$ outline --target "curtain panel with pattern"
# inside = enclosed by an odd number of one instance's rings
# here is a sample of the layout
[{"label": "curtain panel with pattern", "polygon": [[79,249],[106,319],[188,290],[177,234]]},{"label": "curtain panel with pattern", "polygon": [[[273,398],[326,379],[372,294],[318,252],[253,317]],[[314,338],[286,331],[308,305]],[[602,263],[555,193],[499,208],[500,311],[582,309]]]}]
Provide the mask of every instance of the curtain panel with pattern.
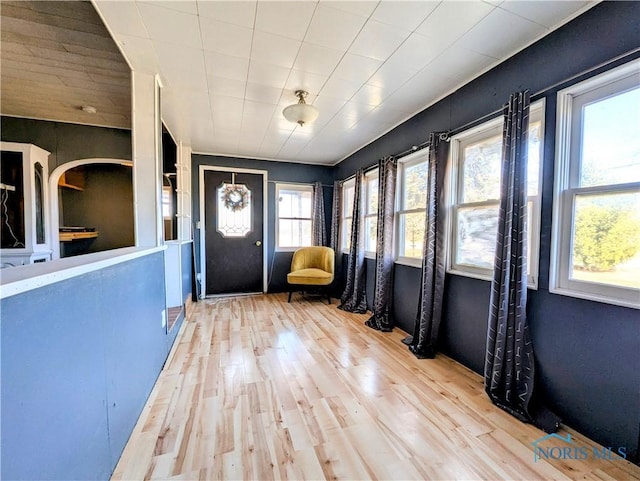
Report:
[{"label": "curtain panel with pattern", "polygon": [[427,202],[425,220],[425,228],[419,306],[413,334],[402,341],[408,344],[411,352],[418,358],[434,358],[436,353],[439,330],[442,315],[445,274],[444,181],[444,166],[446,162],[448,147],[448,143],[441,140],[439,134],[431,133],[429,137],[429,146],[427,192]]},{"label": "curtain panel with pattern", "polygon": [[359,169],[356,173],[354,185],[354,198],[350,244],[344,290],[341,299],[341,303],[338,307],[343,310],[355,313],[365,313],[367,309],[365,282],[366,284],[363,234],[363,230],[361,224],[362,213],[361,212],[361,198],[362,182],[364,174],[363,169]]},{"label": "curtain panel with pattern", "polygon": [[393,311],[393,281],[394,261],[393,242],[395,223],[395,196],[397,176],[397,160],[393,157],[385,157],[378,162],[378,209],[377,220],[376,253],[375,287],[374,296],[373,315],[366,321],[366,325],[374,329],[386,332],[392,331],[394,326]]},{"label": "curtain panel with pattern", "polygon": [[313,202],[312,235],[312,241],[314,246],[326,246],[327,240],[325,220],[324,200],[322,183],[318,181],[314,183]]},{"label": "curtain panel with pattern", "polygon": [[534,402],[535,359],[526,314],[527,290],[527,172],[529,109],[529,92],[513,93],[504,111],[504,116],[500,204],[494,268],[490,300],[484,374],[485,390],[493,403],[523,421],[533,423],[547,432],[555,432],[559,426],[560,420],[540,403]]}]

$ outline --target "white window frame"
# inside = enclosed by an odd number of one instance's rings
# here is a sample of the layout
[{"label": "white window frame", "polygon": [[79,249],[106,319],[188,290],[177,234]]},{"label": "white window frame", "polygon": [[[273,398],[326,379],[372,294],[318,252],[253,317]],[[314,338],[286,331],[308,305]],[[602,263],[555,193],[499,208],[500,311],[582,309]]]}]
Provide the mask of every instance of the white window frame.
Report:
[{"label": "white window frame", "polygon": [[[279,226],[280,220],[309,220],[313,224],[313,192],[314,188],[313,184],[276,183],[276,192],[275,196],[276,202],[276,221],[275,232],[276,246],[275,250],[278,252],[292,252],[302,247],[307,247],[312,245],[313,241],[313,235],[312,233],[309,245],[291,246],[280,246],[279,231]],[[279,214],[280,206],[279,199],[281,190],[305,192],[311,192],[312,198],[310,214],[310,217],[280,217],[280,212]]]},{"label": "white window frame", "polygon": [[[396,198],[396,219],[395,226],[396,238],[395,254],[396,258],[395,263],[414,267],[422,267],[423,256],[419,257],[415,257],[401,256],[400,253],[405,242],[403,230],[401,228],[402,221],[401,219],[404,214],[421,213],[426,213],[426,203],[423,208],[407,209],[402,208],[405,187],[404,176],[407,168],[426,162],[428,170],[429,154],[429,147],[406,156],[398,161],[398,168]],[[428,183],[423,188],[428,189]]]},{"label": "white window frame", "polygon": [[[448,235],[446,262],[448,273],[491,281],[493,277],[493,268],[484,268],[455,263],[457,244],[457,231],[456,214],[459,207],[472,205],[480,207],[487,206],[499,206],[500,199],[488,199],[484,201],[464,203],[458,201],[458,193],[462,191],[462,169],[460,153],[466,145],[475,143],[485,138],[502,135],[504,117],[498,117],[452,137],[451,141],[449,170],[445,184],[447,188],[447,214],[446,227]],[[528,203],[532,202],[532,214],[528,219],[528,227],[531,241],[528,247],[529,264],[531,268],[528,274],[528,288],[536,290],[538,285],[541,202],[542,188],[542,177],[544,166],[544,136],[545,128],[544,123],[545,103],[543,99],[530,104],[530,123],[540,122],[541,126],[540,158],[538,176],[538,184],[537,195],[528,195]]]},{"label": "white window frame", "polygon": [[640,289],[601,284],[571,279],[570,270],[572,263],[571,241],[573,237],[573,207],[577,194],[598,193],[607,194],[637,192],[640,188],[640,182],[602,185],[591,187],[579,187],[579,181],[581,156],[580,147],[582,118],[579,109],[584,105],[630,89],[640,84],[640,60],[635,60],[617,68],[562,90],[557,95],[556,151],[554,195],[549,289],[552,293],[617,305],[640,309]]},{"label": "white window frame", "polygon": [[376,168],[364,174],[361,194],[363,202],[361,204],[363,207],[361,229],[363,229],[362,233],[364,241],[363,247],[365,247],[365,258],[376,258],[376,250],[366,250],[367,241],[366,237],[367,233],[366,227],[368,219],[377,219],[379,207],[379,201],[375,206],[375,211],[369,211],[370,184],[374,181],[379,181],[379,169]]},{"label": "white window frame", "polygon": [[341,205],[340,228],[340,251],[344,253],[349,253],[347,230],[347,226],[350,226],[352,222],[352,215],[348,215],[351,206],[347,205],[347,198],[346,194],[347,190],[355,188],[355,178],[343,182],[342,186]]}]

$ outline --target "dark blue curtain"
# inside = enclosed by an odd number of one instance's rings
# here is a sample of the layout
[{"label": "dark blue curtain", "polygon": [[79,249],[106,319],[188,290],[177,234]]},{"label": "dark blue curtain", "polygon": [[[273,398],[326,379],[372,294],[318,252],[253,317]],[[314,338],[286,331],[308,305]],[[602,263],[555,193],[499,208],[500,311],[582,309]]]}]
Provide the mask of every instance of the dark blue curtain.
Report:
[{"label": "dark blue curtain", "polygon": [[393,244],[395,212],[395,195],[397,172],[397,160],[392,157],[385,157],[378,162],[379,181],[378,186],[378,204],[377,227],[375,284],[373,314],[365,324],[369,327],[386,332],[393,330],[394,325],[392,304],[393,296],[393,279],[394,259]]},{"label": "dark blue curtain", "polygon": [[321,182],[317,182],[314,184],[313,203],[312,236],[313,244],[315,246],[326,246],[327,241],[325,221],[323,187]]},{"label": "dark blue curtain", "polygon": [[535,371],[535,363],[533,346],[530,338],[526,312],[527,296],[527,160],[528,152],[529,96],[527,92],[512,94],[504,112],[504,117],[500,206],[495,259],[490,301],[484,376],[485,389],[493,403],[523,421],[533,423],[548,432],[557,430],[560,420],[538,402],[533,402]]},{"label": "dark blue curtain", "polygon": [[355,175],[354,196],[351,235],[351,243],[349,252],[344,292],[341,297],[341,303],[338,307],[343,310],[355,313],[365,313],[367,309],[365,286],[366,281],[365,274],[364,252],[363,237],[361,230],[361,194],[363,174],[363,170],[359,168]]},{"label": "dark blue curtain", "polygon": [[423,254],[420,299],[413,335],[402,340],[417,358],[434,358],[436,353],[439,330],[442,314],[445,273],[445,262],[444,251],[445,241],[444,216],[442,210],[444,206],[444,171],[443,167],[446,156],[448,143],[441,141],[439,134],[430,133],[429,140],[428,174],[427,189],[427,202],[425,220],[425,234],[423,246]]}]

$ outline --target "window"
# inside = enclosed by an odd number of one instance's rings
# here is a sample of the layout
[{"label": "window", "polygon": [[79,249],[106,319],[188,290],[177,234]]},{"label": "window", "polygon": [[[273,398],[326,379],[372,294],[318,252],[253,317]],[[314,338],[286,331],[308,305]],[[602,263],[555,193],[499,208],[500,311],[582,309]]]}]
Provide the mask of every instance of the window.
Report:
[{"label": "window", "polygon": [[[452,168],[449,185],[451,210],[449,218],[450,236],[448,267],[449,272],[490,280],[492,276],[496,242],[500,192],[503,118],[499,118],[453,137],[451,146]],[[539,187],[542,169],[543,119],[544,101],[531,104],[530,111],[528,150],[528,249],[527,267],[529,287],[536,287],[538,270],[538,245],[540,226],[540,191]]]},{"label": "window", "polygon": [[377,225],[378,203],[378,186],[379,182],[378,173],[378,169],[368,172],[365,176],[363,186],[364,224],[364,241],[365,255],[369,257],[375,257],[377,238]]},{"label": "window", "polygon": [[353,207],[355,188],[355,179],[352,179],[343,183],[342,190],[342,211],[340,223],[341,228],[340,243],[342,251],[347,253],[350,248],[351,234],[351,228],[353,213]]},{"label": "window", "polygon": [[417,266],[421,266],[424,237],[428,180],[428,148],[405,157],[399,162],[398,169],[397,218],[397,258],[399,263]]},{"label": "window", "polygon": [[313,185],[308,185],[276,184],[277,211],[276,244],[278,250],[294,250],[300,247],[308,246],[312,246],[312,211]]},{"label": "window", "polygon": [[[375,256],[376,247],[377,231],[378,193],[378,168],[365,174],[364,179],[361,185],[361,201],[360,205],[364,207],[362,224],[364,240],[365,254],[370,257]],[[341,248],[343,252],[349,251],[351,240],[351,228],[353,213],[353,208],[355,189],[355,179],[351,179],[343,183],[342,190],[341,240]]]},{"label": "window", "polygon": [[550,286],[552,292],[640,308],[640,159],[640,61],[636,61],[575,85],[558,93],[558,116],[556,156],[556,169]]}]

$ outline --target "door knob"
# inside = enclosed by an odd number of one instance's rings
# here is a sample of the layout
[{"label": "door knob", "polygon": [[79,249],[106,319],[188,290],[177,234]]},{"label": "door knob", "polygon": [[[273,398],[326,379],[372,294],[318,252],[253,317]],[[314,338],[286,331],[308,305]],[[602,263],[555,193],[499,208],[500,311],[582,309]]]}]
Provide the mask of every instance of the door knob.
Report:
[{"label": "door knob", "polygon": [[260,246],[262,245],[262,242],[259,240],[255,242],[255,245],[259,247]]}]

